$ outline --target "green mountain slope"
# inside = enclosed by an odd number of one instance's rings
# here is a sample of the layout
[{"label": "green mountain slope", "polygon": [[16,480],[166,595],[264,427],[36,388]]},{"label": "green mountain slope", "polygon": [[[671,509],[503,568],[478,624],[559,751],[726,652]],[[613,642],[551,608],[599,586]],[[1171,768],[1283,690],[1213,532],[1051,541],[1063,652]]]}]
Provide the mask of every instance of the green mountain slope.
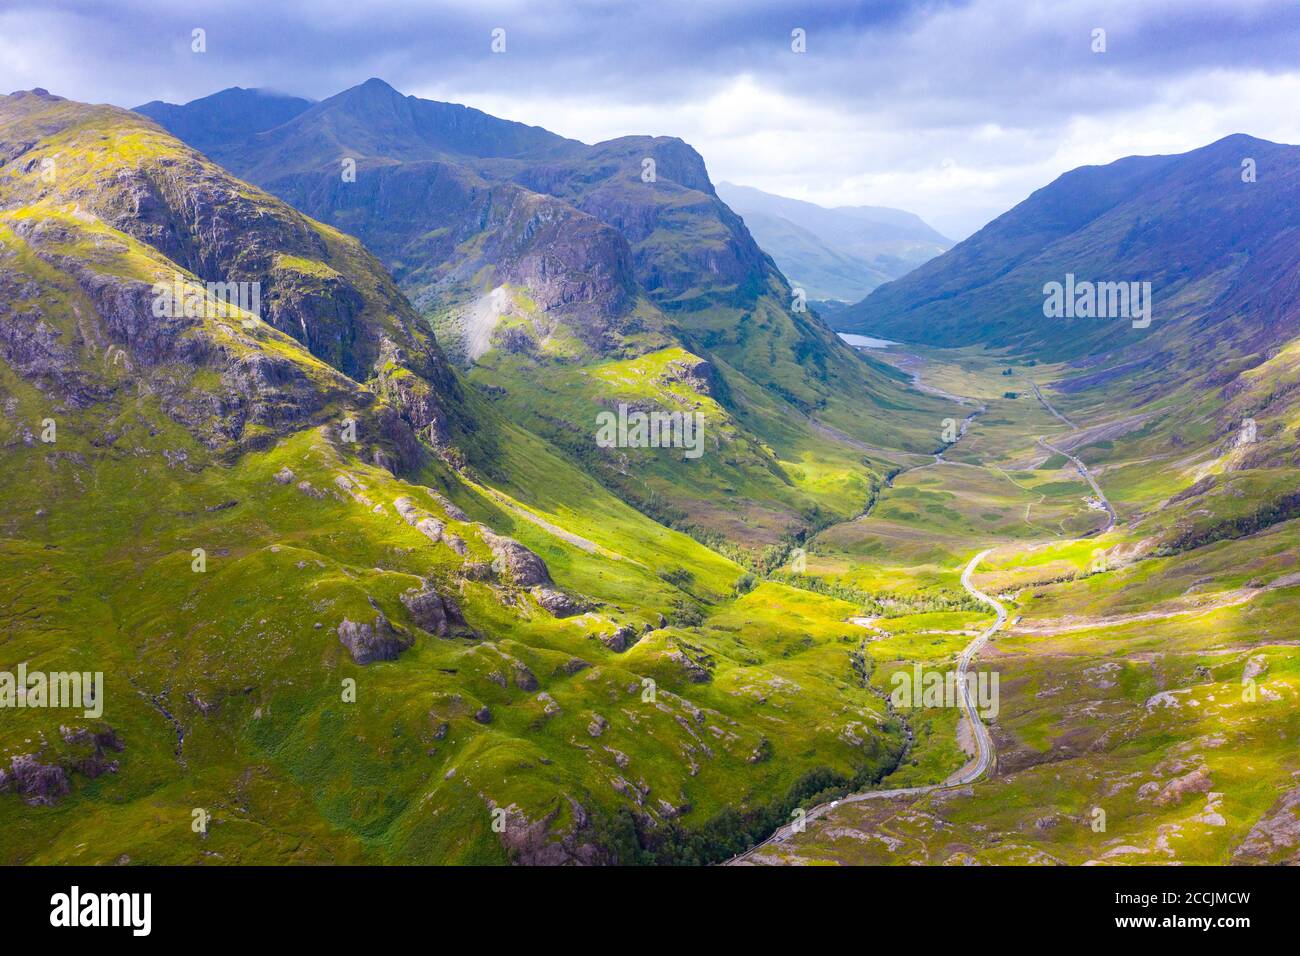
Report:
[{"label": "green mountain slope", "polygon": [[[739,849],[813,791],[875,779],[896,762],[903,736],[880,698],[854,672],[854,604],[746,576],[735,563],[634,510],[461,379],[389,277],[357,241],[231,176],[136,114],[27,92],[0,99],[0,570],[9,586],[0,601],[0,670],[103,672],[102,715],[65,708],[9,710],[0,726],[0,858],[8,862],[591,862],[718,858]],[[214,309],[210,289],[193,316],[156,306],[178,275],[185,283],[258,282],[261,311]]]},{"label": "green mountain slope", "polygon": [[[1200,367],[1211,349],[1220,362],[1260,354],[1297,334],[1292,292],[1298,265],[1291,236],[1299,224],[1296,197],[1300,184],[1300,149],[1237,135],[1178,156],[1130,157],[1104,167],[1083,167],[1062,176],[945,254],[834,316],[837,328],[944,346],[982,344],[1092,367],[1135,365],[1148,369]],[[1153,307],[1149,327],[1137,328],[1126,318],[1050,318],[1044,315],[1045,283],[1064,282],[1067,274],[1092,282],[1150,282]],[[1255,181],[1246,181],[1245,161],[1253,162]]]},{"label": "green mountain slope", "polygon": [[[676,138],[629,137],[590,146],[461,107],[403,96],[379,80],[373,80],[322,102],[278,127],[212,151],[217,160],[307,213],[357,236],[383,260],[473,383],[499,408],[565,451],[625,499],[662,521],[752,553],[764,551],[862,507],[896,455],[933,449],[946,404],[908,390],[896,373],[853,354],[810,312],[796,310],[789,286],[734,213],[718,199],[699,154]],[[596,415],[625,403],[651,411],[661,399],[667,411],[700,411],[715,439],[736,448],[737,454],[671,464],[638,449],[593,449]],[[356,179],[343,175],[343,159],[356,160]]]}]

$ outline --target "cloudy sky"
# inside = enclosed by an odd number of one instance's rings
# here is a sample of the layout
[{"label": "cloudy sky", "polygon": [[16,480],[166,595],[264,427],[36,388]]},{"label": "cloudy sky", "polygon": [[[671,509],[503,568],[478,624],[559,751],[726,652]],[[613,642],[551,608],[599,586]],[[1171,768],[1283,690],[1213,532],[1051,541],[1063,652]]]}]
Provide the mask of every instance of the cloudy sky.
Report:
[{"label": "cloudy sky", "polygon": [[[589,142],[632,133],[681,136],[702,152],[714,177],[820,203],[890,205],[915,211],[955,239],[963,237],[1069,168],[1137,153],[1180,152],[1236,132],[1300,144],[1300,1],[1287,0],[904,0],[780,2],[776,0],[391,0],[228,0],[216,4],[173,0],[0,0],[0,92],[41,86],[68,98],[133,106],[155,98],[180,103],[229,86],[268,87],[320,99],[377,75],[406,93],[463,103]],[[191,53],[191,31],[205,29],[207,52]],[[791,33],[798,28],[806,34],[806,53],[793,52]],[[492,53],[492,30],[505,30],[505,53]],[[1105,52],[1092,52],[1098,30],[1105,30]]]}]

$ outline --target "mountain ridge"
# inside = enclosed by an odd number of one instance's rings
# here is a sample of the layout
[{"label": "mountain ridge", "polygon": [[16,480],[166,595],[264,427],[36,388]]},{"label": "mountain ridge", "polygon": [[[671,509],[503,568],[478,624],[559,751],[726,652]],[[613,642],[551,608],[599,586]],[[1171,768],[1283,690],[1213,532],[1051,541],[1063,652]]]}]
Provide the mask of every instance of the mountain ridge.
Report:
[{"label": "mountain ridge", "polygon": [[953,244],[913,213],[886,207],[855,206],[825,207],[729,183],[719,183],[720,196],[742,216],[759,241],[781,268],[814,299],[853,303],[878,286],[900,276],[948,248]]}]

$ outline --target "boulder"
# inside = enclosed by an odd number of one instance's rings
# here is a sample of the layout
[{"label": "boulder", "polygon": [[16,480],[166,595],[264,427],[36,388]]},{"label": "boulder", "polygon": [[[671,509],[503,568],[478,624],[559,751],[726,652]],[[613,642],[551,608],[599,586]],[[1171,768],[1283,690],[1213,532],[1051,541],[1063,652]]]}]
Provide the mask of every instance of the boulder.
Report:
[{"label": "boulder", "polygon": [[413,644],[413,638],[396,630],[381,612],[372,623],[356,623],[345,618],[337,627],[340,642],[348,649],[355,663],[365,665],[377,661],[393,660]]},{"label": "boulder", "polygon": [[531,589],[532,594],[541,607],[557,618],[569,617],[587,610],[587,606],[564,592],[549,586],[539,585]]},{"label": "boulder", "polygon": [[628,647],[635,643],[636,637],[634,630],[630,626],[620,625],[611,634],[599,636],[599,640],[610,650],[619,653],[626,651]]},{"label": "boulder", "polygon": [[498,535],[486,529],[481,529],[480,534],[483,540],[491,550],[494,557],[492,565],[494,571],[505,580],[518,586],[528,588],[538,585],[549,585],[551,581],[548,569],[540,557],[518,542],[510,538]]},{"label": "boulder", "polygon": [[440,595],[427,580],[421,589],[410,589],[399,597],[410,614],[415,624],[424,630],[441,637],[447,637],[451,635],[453,625],[465,625],[465,620],[458,607],[451,599]]},{"label": "boulder", "polygon": [[41,764],[32,753],[12,756],[9,772],[0,768],[0,792],[14,791],[32,806],[42,805],[51,806],[70,792],[70,783],[66,772],[61,766]]}]

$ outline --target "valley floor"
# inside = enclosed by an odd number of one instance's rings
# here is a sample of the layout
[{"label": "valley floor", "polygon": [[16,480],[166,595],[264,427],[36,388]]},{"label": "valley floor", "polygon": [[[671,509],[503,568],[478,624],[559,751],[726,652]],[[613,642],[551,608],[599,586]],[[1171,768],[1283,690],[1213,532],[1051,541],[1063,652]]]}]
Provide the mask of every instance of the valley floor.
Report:
[{"label": "valley floor", "polygon": [[[1295,555],[1300,523],[1285,521],[1252,535],[1185,553],[1138,559],[1145,503],[1126,484],[1108,492],[1107,473],[1125,467],[1112,461],[1091,470],[1070,451],[1082,431],[1106,424],[1061,412],[1046,387],[1053,370],[1009,365],[980,353],[925,352],[895,360],[938,392],[968,396],[985,409],[943,460],[899,474],[869,515],[825,530],[809,546],[806,573],[867,588],[904,592],[953,583],[973,552],[990,549],[973,581],[1008,606],[1011,621],[982,648],[972,670],[999,677],[996,712],[988,717],[997,756],[990,773],[967,785],[939,786],[967,762],[971,736],[954,702],[895,710],[911,729],[911,748],[901,767],[875,787],[820,809],[736,861],[748,864],[931,864],[1238,863],[1295,861],[1300,842],[1300,711],[1300,584]],[[899,629],[893,621],[869,620],[872,685],[888,695],[894,674],[921,667],[952,671],[959,652],[984,624],[977,614]]]}]

